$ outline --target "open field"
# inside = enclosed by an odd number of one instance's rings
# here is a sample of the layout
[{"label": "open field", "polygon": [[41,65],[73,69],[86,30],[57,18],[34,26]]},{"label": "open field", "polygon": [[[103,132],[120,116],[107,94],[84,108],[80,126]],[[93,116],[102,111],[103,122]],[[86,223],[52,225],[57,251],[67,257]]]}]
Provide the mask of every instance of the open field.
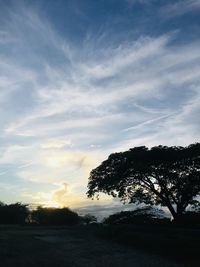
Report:
[{"label": "open field", "polygon": [[200,240],[200,228],[197,226],[190,226],[186,227],[171,224],[167,226],[151,225],[142,225],[121,224],[117,225],[104,225],[98,229],[97,234],[102,238],[116,242],[125,246],[131,247],[135,249],[139,249],[143,251],[151,252],[155,255],[159,255],[190,267],[193,266],[199,266],[200,260],[199,248]]},{"label": "open field", "polygon": [[178,263],[151,253],[143,252],[132,247],[130,247],[100,238],[96,234],[96,228],[91,226],[85,227],[48,227],[4,226],[0,226],[0,267],[37,267],[35,266],[44,267],[94,267],[129,267],[133,266],[142,267],[181,267],[186,265]]}]

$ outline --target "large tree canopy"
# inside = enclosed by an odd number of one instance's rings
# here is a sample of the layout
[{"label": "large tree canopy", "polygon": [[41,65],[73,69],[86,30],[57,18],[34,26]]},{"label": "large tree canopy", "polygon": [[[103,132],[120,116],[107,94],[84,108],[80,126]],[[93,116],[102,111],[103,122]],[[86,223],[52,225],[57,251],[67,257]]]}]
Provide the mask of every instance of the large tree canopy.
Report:
[{"label": "large tree canopy", "polygon": [[142,203],[160,205],[168,207],[169,210],[174,218],[175,218],[184,213],[189,204],[190,205],[199,204],[198,195],[200,195],[200,142],[187,147],[173,146],[174,147],[160,146],[154,147],[150,149],[144,146],[136,147],[124,152],[116,153],[110,155],[107,160],[103,161],[102,164],[95,169],[91,171],[88,184],[88,197],[98,196],[98,192],[102,192],[117,197],[124,201],[128,201],[131,203]]}]

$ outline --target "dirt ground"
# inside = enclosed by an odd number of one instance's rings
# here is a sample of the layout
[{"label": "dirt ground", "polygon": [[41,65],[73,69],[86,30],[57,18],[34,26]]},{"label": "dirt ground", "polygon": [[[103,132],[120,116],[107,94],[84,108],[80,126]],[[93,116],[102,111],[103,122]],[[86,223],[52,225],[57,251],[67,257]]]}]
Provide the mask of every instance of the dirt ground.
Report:
[{"label": "dirt ground", "polygon": [[63,267],[135,267],[182,267],[182,265],[163,258],[159,256],[137,250],[133,248],[124,246],[104,240],[95,236],[93,230],[88,227],[70,227],[66,228],[58,227],[26,227],[0,226],[0,267]]}]

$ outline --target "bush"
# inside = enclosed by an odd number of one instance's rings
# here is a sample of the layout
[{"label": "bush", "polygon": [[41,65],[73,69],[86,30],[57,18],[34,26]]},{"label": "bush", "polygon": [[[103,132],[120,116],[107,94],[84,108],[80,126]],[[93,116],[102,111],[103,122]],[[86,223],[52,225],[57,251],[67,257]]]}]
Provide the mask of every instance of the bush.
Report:
[{"label": "bush", "polygon": [[0,224],[24,224],[29,214],[29,210],[27,206],[27,205],[19,203],[18,203],[7,205],[1,202],[0,205]]},{"label": "bush", "polygon": [[32,211],[32,223],[36,223],[42,225],[74,225],[79,223],[79,218],[78,214],[72,211],[68,208],[48,208],[38,207],[36,210]]},{"label": "bush", "polygon": [[163,215],[163,211],[149,207],[145,207],[145,208],[138,209],[131,211],[124,211],[108,216],[110,217],[105,218],[103,222],[106,224],[112,224],[110,225],[121,224],[127,224],[146,225],[159,224],[164,225],[169,223],[171,221],[167,218],[163,218],[162,215]]}]

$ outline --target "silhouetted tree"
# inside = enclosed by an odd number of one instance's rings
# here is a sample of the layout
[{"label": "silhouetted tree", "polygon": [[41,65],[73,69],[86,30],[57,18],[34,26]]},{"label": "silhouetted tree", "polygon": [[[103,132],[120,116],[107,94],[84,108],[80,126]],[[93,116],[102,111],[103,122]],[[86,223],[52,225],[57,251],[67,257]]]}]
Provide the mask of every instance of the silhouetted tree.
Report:
[{"label": "silhouetted tree", "polygon": [[74,225],[79,223],[79,218],[78,214],[72,211],[68,208],[48,208],[38,207],[36,210],[32,211],[32,222],[34,222],[43,225]]},{"label": "silhouetted tree", "polygon": [[1,202],[0,203],[0,223],[3,224],[22,224],[26,222],[26,218],[28,217],[29,211],[28,207],[24,204],[18,203],[7,205]]},{"label": "silhouetted tree", "polygon": [[100,192],[106,193],[115,197],[119,197],[121,200],[133,203],[159,204],[167,207],[175,219],[185,212],[188,205],[193,205],[199,202],[196,197],[200,194],[200,144],[196,143],[186,147],[182,147],[172,146],[174,147],[160,146],[154,147],[150,149],[144,146],[134,148],[124,152],[111,154],[102,164],[95,169],[91,171],[88,184],[88,197],[93,197]]}]

